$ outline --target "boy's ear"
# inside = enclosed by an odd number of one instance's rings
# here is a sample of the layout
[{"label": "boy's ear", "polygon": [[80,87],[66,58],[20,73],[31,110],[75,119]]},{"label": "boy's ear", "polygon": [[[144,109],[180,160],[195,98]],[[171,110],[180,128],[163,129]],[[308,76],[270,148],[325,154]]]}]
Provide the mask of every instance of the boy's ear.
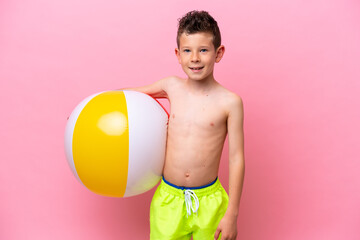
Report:
[{"label": "boy's ear", "polygon": [[178,59],[179,64],[181,64],[180,53],[179,49],[177,48],[175,48],[175,53]]},{"label": "boy's ear", "polygon": [[215,62],[217,63],[221,61],[219,60],[221,60],[223,56],[225,51],[225,47],[222,45],[220,46],[219,46],[216,52],[216,57]]}]

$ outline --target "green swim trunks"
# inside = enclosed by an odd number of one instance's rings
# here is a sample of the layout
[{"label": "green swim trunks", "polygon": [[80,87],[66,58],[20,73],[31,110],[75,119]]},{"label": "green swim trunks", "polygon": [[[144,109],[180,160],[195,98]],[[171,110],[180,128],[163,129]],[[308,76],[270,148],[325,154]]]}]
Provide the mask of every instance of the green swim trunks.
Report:
[{"label": "green swim trunks", "polygon": [[192,235],[194,240],[214,239],[214,235],[219,223],[226,211],[229,199],[226,192],[217,178],[211,183],[204,186],[191,188],[180,187],[168,182],[163,177],[153,197],[150,208],[150,240],[175,240],[191,239]]}]

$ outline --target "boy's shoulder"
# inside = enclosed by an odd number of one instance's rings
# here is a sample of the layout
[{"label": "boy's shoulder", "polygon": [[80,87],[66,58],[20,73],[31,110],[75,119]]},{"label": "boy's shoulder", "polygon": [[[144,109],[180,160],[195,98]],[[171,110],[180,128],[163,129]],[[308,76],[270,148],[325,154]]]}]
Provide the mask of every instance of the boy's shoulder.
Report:
[{"label": "boy's shoulder", "polygon": [[224,109],[228,116],[230,113],[235,111],[236,112],[242,109],[243,105],[243,102],[241,96],[234,92],[228,89],[224,86],[220,84],[219,85],[219,89],[220,87],[219,94],[219,102],[220,100]]},{"label": "boy's shoulder", "polygon": [[160,80],[163,84],[165,87],[169,87],[176,83],[177,83],[184,79],[182,79],[176,76],[170,76],[163,78]]},{"label": "boy's shoulder", "polygon": [[174,75],[173,76],[169,76],[162,79],[163,83],[164,90],[168,93],[175,92],[179,91],[179,89],[183,89],[184,83],[187,80]]},{"label": "boy's shoulder", "polygon": [[168,83],[173,83],[183,81],[186,79],[183,79],[177,76],[173,75],[174,76],[169,76],[164,78],[163,80]]},{"label": "boy's shoulder", "polygon": [[241,96],[234,92],[230,90],[224,86],[219,83],[220,91],[223,97],[223,99],[229,103],[234,103],[242,101],[242,100]]}]

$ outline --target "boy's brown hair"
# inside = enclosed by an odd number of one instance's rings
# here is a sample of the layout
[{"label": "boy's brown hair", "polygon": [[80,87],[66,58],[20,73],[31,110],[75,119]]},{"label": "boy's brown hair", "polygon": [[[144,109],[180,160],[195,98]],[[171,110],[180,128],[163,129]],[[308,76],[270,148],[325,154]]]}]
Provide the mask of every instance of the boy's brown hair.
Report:
[{"label": "boy's brown hair", "polygon": [[213,36],[213,44],[216,50],[221,44],[221,36],[219,28],[216,21],[209,13],[205,11],[200,11],[194,10],[189,12],[181,18],[179,19],[177,35],[177,45],[179,49],[180,43],[180,37],[182,33],[191,34],[201,32],[210,32]]}]

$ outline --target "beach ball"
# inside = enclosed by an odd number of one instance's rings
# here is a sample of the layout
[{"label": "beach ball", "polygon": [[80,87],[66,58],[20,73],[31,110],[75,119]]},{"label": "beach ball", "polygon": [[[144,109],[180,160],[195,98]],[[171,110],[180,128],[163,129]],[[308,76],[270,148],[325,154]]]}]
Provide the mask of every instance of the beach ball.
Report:
[{"label": "beach ball", "polygon": [[86,98],[78,104],[69,117],[65,131],[65,152],[68,163],[75,177],[88,189],[97,194],[113,197],[127,197],[136,195],[146,192],[155,186],[161,178],[164,163],[167,132],[168,113],[157,100],[146,94],[140,92],[127,90],[115,90],[113,91],[105,91],[94,94]]}]

